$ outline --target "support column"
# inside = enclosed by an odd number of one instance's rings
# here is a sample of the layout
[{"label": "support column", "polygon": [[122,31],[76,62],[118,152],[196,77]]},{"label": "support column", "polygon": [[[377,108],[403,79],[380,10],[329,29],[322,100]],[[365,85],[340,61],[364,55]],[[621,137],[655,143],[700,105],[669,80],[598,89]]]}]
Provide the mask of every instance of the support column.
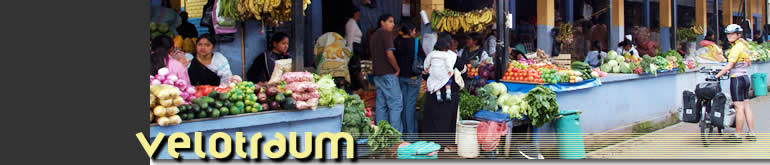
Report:
[{"label": "support column", "polygon": [[645,27],[651,28],[650,17],[651,17],[650,12],[650,0],[644,0],[643,5],[644,23]]},{"label": "support column", "polygon": [[733,4],[732,0],[722,0],[722,13],[723,11],[722,25],[725,26],[729,25],[733,23]]},{"label": "support column", "polygon": [[703,27],[708,27],[707,20],[707,4],[706,0],[696,0],[695,5],[696,10],[695,13],[695,19],[696,25]]},{"label": "support column", "polygon": [[516,11],[516,6],[517,0],[510,0],[509,3],[510,4],[509,7],[510,7],[509,10],[512,15],[512,29],[516,29],[516,24],[518,23],[517,18]]},{"label": "support column", "polygon": [[[291,32],[293,39],[290,41],[293,48],[292,51],[294,55],[292,59],[293,67],[293,71],[302,71],[305,69],[304,65],[305,51],[306,39],[305,35],[297,35],[300,34],[307,34],[307,31],[305,23],[305,16],[302,15],[302,12],[292,12],[292,19],[294,23],[291,26]],[[302,5],[296,5],[292,6],[292,11],[302,11]],[[300,4],[303,2],[300,0],[291,0],[295,4]]]},{"label": "support column", "polygon": [[563,6],[565,13],[566,11],[565,16],[566,22],[568,22],[570,24],[574,24],[574,0],[563,0],[564,8]]},{"label": "support column", "polygon": [[617,49],[617,44],[624,40],[625,36],[624,29],[624,0],[612,0],[612,4],[611,12],[612,16],[611,21],[612,23],[609,29],[610,33],[608,41],[610,50],[614,50]]},{"label": "support column", "polygon": [[671,17],[671,0],[661,0],[659,1],[660,19],[660,43],[661,51],[664,52],[671,50],[671,40],[670,29],[672,24]]},{"label": "support column", "polygon": [[554,11],[555,12],[554,0],[538,0],[537,3],[537,48],[542,50],[546,53],[553,56],[552,51],[554,39],[551,35],[551,31],[554,27],[555,21]]}]

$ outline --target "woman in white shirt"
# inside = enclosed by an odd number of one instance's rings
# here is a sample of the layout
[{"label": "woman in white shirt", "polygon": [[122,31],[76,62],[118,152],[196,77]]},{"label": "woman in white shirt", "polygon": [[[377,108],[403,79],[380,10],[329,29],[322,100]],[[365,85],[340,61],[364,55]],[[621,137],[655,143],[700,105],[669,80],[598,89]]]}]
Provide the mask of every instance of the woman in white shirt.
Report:
[{"label": "woman in white shirt", "polygon": [[355,48],[354,43],[357,45],[360,45],[362,41],[362,33],[360,28],[357,23],[360,19],[360,13],[358,8],[354,8],[352,14],[351,18],[348,20],[345,26],[345,38],[347,42],[347,46],[350,50],[354,50],[354,52],[358,53],[360,52],[356,52],[354,48]]},{"label": "woman in white shirt", "polygon": [[232,76],[228,60],[223,54],[214,51],[216,45],[216,41],[212,35],[208,34],[202,34],[196,45],[196,51],[194,55],[189,53],[184,56],[190,61],[188,65],[188,73],[190,77],[190,83],[195,86],[200,85],[210,85],[217,86],[229,83]]},{"label": "woman in white shirt", "polygon": [[640,58],[639,54],[635,47],[631,41],[626,39],[618,44],[618,47],[616,53],[617,51],[618,55],[625,56],[625,53],[628,53],[636,58]]}]

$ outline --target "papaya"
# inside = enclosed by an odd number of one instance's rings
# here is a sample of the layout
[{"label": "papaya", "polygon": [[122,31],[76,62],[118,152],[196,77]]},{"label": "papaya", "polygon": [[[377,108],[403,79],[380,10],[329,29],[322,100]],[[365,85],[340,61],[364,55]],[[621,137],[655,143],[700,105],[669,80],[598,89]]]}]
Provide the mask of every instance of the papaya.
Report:
[{"label": "papaya", "polygon": [[182,47],[183,52],[188,53],[193,53],[195,50],[195,40],[194,42],[192,38],[185,38],[182,43]]},{"label": "papaya", "polygon": [[179,36],[174,37],[173,41],[174,43],[174,47],[178,48],[182,48],[183,39],[181,35],[177,35]]}]

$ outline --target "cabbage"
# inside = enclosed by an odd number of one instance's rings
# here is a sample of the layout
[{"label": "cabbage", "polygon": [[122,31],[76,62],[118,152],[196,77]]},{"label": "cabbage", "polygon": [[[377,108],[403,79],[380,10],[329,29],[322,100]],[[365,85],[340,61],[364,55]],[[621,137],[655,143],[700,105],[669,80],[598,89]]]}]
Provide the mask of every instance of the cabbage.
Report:
[{"label": "cabbage", "polygon": [[620,66],[613,66],[612,69],[612,73],[620,73],[621,69],[620,71]]},{"label": "cabbage", "polygon": [[625,58],[622,56],[617,56],[615,59],[615,61],[619,62],[617,63],[625,62]]},{"label": "cabbage", "polygon": [[504,94],[499,97],[498,96],[497,103],[498,105],[502,106],[506,105],[505,102],[507,101],[508,97],[512,97],[508,94],[506,93]]},{"label": "cabbage", "polygon": [[488,88],[492,90],[488,91],[489,92],[494,96],[499,96],[503,94],[507,93],[507,88],[501,83],[494,82],[494,83],[487,84],[485,87],[488,86],[491,88]]},{"label": "cabbage", "polygon": [[611,72],[612,66],[609,64],[604,64],[600,66],[600,70],[603,72]]},{"label": "cabbage", "polygon": [[610,61],[606,64],[608,64],[613,67],[618,66],[618,62],[616,61]]},{"label": "cabbage", "polygon": [[616,52],[613,50],[609,51],[607,54],[607,56],[610,57],[618,56],[617,52]]},{"label": "cabbage", "polygon": [[620,72],[625,73],[631,73],[632,71],[629,64],[627,63],[622,63],[620,66]]}]

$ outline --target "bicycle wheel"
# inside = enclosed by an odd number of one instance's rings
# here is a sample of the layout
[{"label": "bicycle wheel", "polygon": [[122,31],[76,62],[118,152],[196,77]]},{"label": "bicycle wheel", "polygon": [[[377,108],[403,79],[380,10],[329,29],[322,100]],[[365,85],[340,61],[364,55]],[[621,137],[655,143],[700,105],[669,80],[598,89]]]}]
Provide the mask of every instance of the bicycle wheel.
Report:
[{"label": "bicycle wheel", "polygon": [[703,147],[708,147],[708,146],[710,143],[710,132],[711,134],[713,132],[713,128],[707,122],[708,118],[708,114],[706,114],[703,119],[699,122],[700,131],[701,135],[701,143],[705,146]]}]

